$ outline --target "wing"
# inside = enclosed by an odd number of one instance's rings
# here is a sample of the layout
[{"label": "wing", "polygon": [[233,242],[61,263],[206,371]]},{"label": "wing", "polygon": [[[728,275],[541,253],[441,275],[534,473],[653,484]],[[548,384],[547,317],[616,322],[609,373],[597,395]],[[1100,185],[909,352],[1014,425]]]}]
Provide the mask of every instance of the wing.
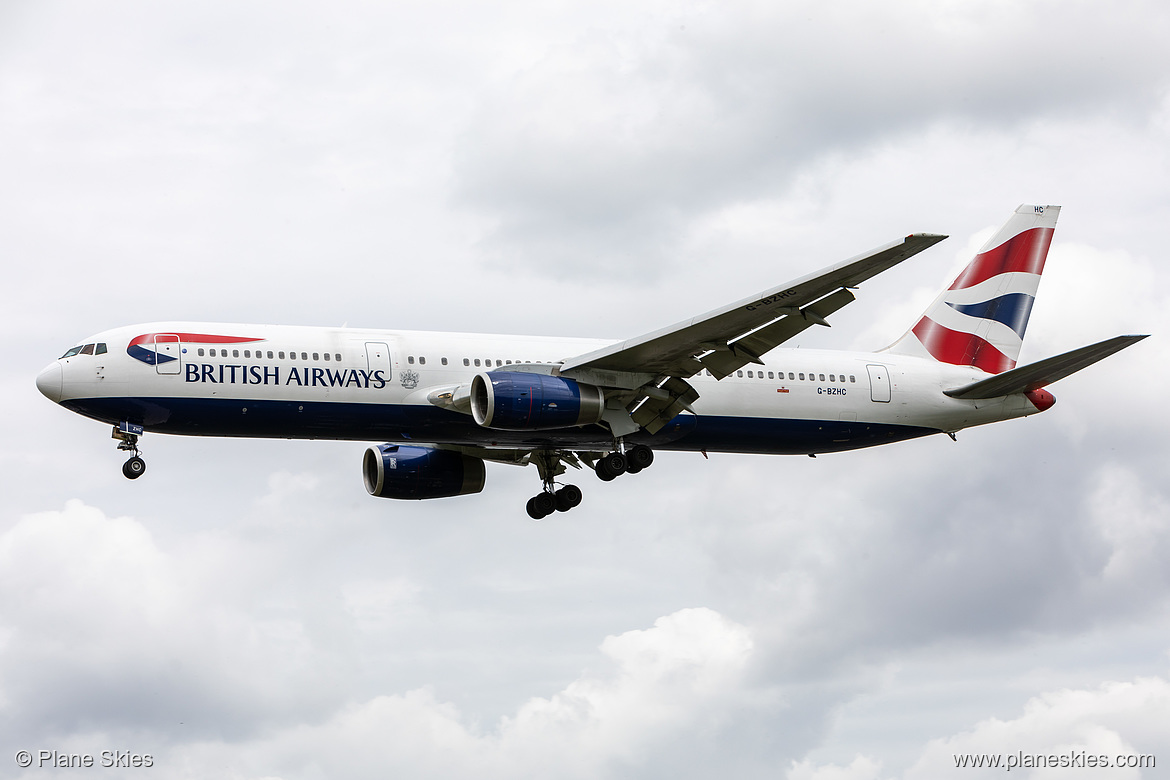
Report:
[{"label": "wing", "polygon": [[[855,299],[850,289],[946,238],[941,235],[918,233],[762,293],[655,332],[570,359],[561,366],[558,374],[580,381],[627,392],[607,396],[623,402],[625,411],[605,418],[619,437],[641,428],[654,433],[699,397],[686,380],[705,368],[720,380],[748,363],[760,363],[761,356],[814,324],[828,325],[827,317]],[[627,412],[633,426],[621,419]]]}]

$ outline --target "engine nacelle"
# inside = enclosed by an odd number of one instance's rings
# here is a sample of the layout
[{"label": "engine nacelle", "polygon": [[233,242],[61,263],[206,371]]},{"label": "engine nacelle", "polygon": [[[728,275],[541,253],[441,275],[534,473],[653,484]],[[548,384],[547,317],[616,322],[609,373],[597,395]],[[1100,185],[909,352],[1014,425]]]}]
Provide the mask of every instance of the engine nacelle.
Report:
[{"label": "engine nacelle", "polygon": [[447,450],[425,447],[384,444],[367,448],[363,460],[363,478],[366,489],[372,496],[401,499],[430,499],[478,493],[483,490],[486,476],[484,463],[482,459]]},{"label": "engine nacelle", "polygon": [[483,427],[507,430],[535,430],[564,428],[600,422],[605,407],[604,395],[599,387],[579,383],[574,380],[543,374],[520,372],[485,372],[476,375],[471,382],[471,411],[476,423]]}]

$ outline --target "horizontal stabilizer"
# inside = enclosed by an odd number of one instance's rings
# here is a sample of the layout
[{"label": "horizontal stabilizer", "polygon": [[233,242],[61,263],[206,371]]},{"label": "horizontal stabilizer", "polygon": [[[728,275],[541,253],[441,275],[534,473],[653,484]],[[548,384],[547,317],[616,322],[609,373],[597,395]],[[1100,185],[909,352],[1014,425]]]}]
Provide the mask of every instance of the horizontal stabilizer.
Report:
[{"label": "horizontal stabilizer", "polygon": [[1123,335],[1008,371],[974,383],[944,391],[947,396],[963,399],[983,399],[1033,391],[1046,386],[1070,375],[1147,337],[1147,335]]}]

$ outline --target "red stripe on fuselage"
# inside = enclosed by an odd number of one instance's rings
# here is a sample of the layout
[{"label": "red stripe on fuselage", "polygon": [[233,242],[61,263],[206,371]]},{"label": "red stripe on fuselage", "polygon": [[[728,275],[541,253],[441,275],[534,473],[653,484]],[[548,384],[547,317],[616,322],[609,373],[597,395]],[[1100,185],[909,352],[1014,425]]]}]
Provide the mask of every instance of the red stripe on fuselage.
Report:
[{"label": "red stripe on fuselage", "polygon": [[128,346],[136,346],[154,342],[157,336],[177,336],[181,343],[209,343],[213,344],[236,343],[247,343],[265,340],[260,338],[215,335],[211,334],[161,332],[144,334],[136,337],[129,342]]},{"label": "red stripe on fuselage", "polygon": [[1054,228],[1033,228],[1013,237],[1002,244],[976,256],[950,287],[951,290],[968,288],[1000,274],[1014,272],[1041,274],[1054,232]]},{"label": "red stripe on fuselage", "polygon": [[945,327],[924,316],[912,331],[927,350],[936,360],[955,365],[972,365],[988,373],[997,374],[1013,368],[1016,363],[987,341],[977,335],[955,331]]}]

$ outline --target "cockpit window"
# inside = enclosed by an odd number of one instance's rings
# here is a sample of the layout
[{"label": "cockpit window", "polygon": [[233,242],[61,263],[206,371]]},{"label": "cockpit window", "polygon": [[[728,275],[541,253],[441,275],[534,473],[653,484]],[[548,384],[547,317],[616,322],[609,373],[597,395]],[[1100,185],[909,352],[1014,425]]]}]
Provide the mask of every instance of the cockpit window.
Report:
[{"label": "cockpit window", "polygon": [[76,346],[67,351],[61,358],[62,359],[74,356],[78,354],[82,351],[83,347],[81,346]]},{"label": "cockpit window", "polygon": [[107,354],[107,347],[106,343],[97,343],[95,349],[95,355]]},{"label": "cockpit window", "polygon": [[80,354],[87,355],[93,355],[95,345],[91,343],[83,346]]}]

